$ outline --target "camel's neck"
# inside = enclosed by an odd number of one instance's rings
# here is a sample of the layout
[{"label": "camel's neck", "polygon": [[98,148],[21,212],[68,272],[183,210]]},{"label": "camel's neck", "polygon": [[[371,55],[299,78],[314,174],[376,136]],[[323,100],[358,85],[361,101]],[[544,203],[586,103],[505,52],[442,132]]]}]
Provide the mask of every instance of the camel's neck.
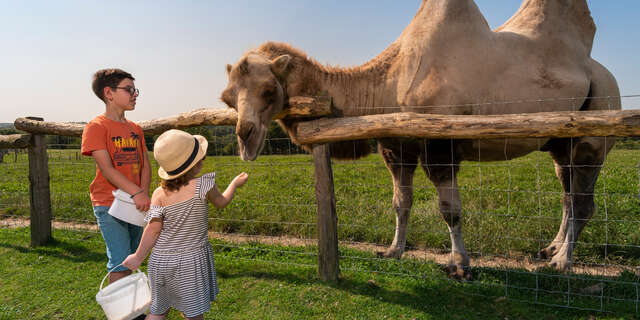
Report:
[{"label": "camel's neck", "polygon": [[302,84],[302,89],[304,89],[306,83],[317,83],[317,93],[323,94],[327,94],[333,99],[333,103],[339,113],[345,116],[350,116],[372,114],[397,111],[384,110],[380,108],[392,106],[397,104],[394,94],[389,94],[393,87],[387,80],[388,68],[380,64],[366,66],[352,69],[327,69],[312,67],[301,74],[298,81]]},{"label": "camel's neck", "polygon": [[[362,66],[351,68],[343,68],[325,67],[309,59],[298,51],[290,47],[288,52],[282,49],[266,54],[272,59],[282,54],[288,54],[293,57],[291,71],[285,81],[288,96],[304,96],[327,95],[332,98],[336,113],[345,116],[361,115],[385,112],[381,107],[397,104],[395,94],[390,94],[388,90],[394,90],[394,84],[389,82],[387,76],[394,59],[398,52],[396,45],[392,45],[377,57]],[[388,110],[387,112],[396,112],[399,110]]]}]

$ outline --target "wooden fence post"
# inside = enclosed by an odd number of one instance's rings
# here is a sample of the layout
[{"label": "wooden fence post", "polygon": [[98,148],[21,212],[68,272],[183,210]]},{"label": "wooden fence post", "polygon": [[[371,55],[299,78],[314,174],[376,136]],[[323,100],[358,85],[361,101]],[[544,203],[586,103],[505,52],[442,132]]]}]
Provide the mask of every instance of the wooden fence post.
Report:
[{"label": "wooden fence post", "polygon": [[334,281],[338,280],[339,271],[338,258],[338,245],[336,205],[332,171],[328,144],[313,145],[313,151],[315,171],[315,185],[317,204],[317,221],[318,243],[318,270],[321,279],[325,281]]},{"label": "wooden fence post", "polygon": [[[38,246],[43,244],[51,239],[51,208],[49,178],[47,149],[45,135],[41,134],[32,134],[30,143],[28,149],[29,165],[30,217],[31,239],[31,246]],[[33,117],[28,117],[28,119],[40,121],[44,120],[43,118]]]}]

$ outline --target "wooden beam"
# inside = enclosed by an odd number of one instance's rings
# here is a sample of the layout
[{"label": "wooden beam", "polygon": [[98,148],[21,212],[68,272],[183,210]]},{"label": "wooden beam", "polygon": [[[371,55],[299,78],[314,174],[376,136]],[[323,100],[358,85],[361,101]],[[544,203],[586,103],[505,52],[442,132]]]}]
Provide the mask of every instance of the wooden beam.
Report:
[{"label": "wooden beam", "polygon": [[315,185],[317,204],[317,222],[318,244],[318,270],[320,278],[325,281],[334,281],[338,280],[339,270],[338,259],[337,215],[332,170],[328,145],[314,145],[313,150],[315,173]]},{"label": "wooden beam", "polygon": [[24,148],[28,147],[31,136],[30,134],[13,134],[9,135],[0,135],[0,149],[11,149]]},{"label": "wooden beam", "polygon": [[[230,108],[220,109],[214,109],[204,108],[182,113],[175,116],[138,122],[146,134],[158,134],[170,129],[180,129],[199,126],[212,125],[218,126],[225,125],[235,125],[237,121],[237,114],[235,110]],[[326,116],[331,114],[331,99],[328,97],[291,97],[289,100],[289,107],[282,112],[274,116],[274,119],[293,118],[300,119]],[[17,129],[36,134],[46,134],[66,136],[81,136],[85,125],[86,124],[80,123],[50,122],[36,121],[25,118],[19,118],[15,120],[14,125]]]},{"label": "wooden beam", "polygon": [[273,117],[274,120],[286,118],[290,119],[293,118],[314,118],[331,115],[332,111],[332,99],[327,96],[316,96],[312,97],[306,96],[289,97],[289,106],[281,112]]},{"label": "wooden beam", "polygon": [[452,115],[401,113],[340,118],[326,118],[298,123],[294,130],[293,139],[302,144],[321,144],[331,142],[372,138],[395,137],[429,138],[434,139],[480,139],[503,138],[607,136],[640,136],[640,110],[624,110],[619,111],[546,112],[542,113],[487,115]]},{"label": "wooden beam", "polygon": [[182,129],[192,127],[208,125],[222,126],[227,125],[235,125],[237,121],[237,114],[235,110],[227,108],[228,109],[199,109],[187,112],[181,113],[175,116],[138,122],[137,124],[141,126],[145,134],[158,134],[171,129]]},{"label": "wooden beam", "polygon": [[43,134],[67,136],[81,136],[84,128],[85,124],[79,123],[53,122],[37,121],[27,118],[19,118],[14,121],[15,128],[21,130],[34,134]]}]

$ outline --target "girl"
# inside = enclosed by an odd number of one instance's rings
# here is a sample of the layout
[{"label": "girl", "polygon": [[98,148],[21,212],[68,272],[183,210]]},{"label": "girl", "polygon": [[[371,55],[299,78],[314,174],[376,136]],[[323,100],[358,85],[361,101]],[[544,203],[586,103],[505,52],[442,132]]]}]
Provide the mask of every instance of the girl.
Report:
[{"label": "girl", "polygon": [[248,175],[244,172],[235,177],[224,192],[220,193],[215,184],[215,173],[208,173],[195,179],[202,167],[208,145],[207,140],[203,136],[189,134],[179,130],[169,130],[160,135],[154,145],[154,156],[160,167],[158,173],[161,179],[161,186],[154,191],[151,200],[151,206],[145,217],[148,224],[144,230],[140,244],[136,252],[125,259],[123,265],[132,270],[137,269],[153,248],[148,264],[148,270],[152,294],[152,302],[147,319],[165,319],[171,307],[181,311],[187,319],[203,319],[203,313],[209,310],[211,301],[214,301],[218,290],[212,248],[208,238],[208,201],[218,208],[223,208],[231,202],[236,189],[246,183]]}]

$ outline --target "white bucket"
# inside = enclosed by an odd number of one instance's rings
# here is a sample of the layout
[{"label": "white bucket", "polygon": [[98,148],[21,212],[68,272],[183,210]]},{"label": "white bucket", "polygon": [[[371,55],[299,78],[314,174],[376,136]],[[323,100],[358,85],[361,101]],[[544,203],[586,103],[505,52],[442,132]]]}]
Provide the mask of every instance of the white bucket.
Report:
[{"label": "white bucket", "polygon": [[119,219],[132,224],[140,226],[145,226],[144,218],[145,214],[137,209],[133,200],[128,193],[120,189],[117,189],[112,192],[115,198],[108,212],[111,215]]},{"label": "white bucket", "polygon": [[104,288],[102,288],[105,280],[111,272],[111,271],[104,277],[100,285],[100,289],[96,296],[96,300],[101,306],[108,320],[130,320],[145,313],[148,309],[151,303],[151,292],[146,274],[142,272],[138,269],[137,272],[133,273],[110,284]]}]

